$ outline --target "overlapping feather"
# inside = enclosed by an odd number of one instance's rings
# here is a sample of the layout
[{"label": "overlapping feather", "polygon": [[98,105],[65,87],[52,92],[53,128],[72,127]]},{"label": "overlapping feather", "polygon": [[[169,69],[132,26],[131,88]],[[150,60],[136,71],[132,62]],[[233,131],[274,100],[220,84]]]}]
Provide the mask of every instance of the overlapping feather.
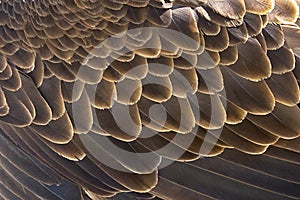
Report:
[{"label": "overlapping feather", "polygon": [[[0,198],[7,199],[45,198],[62,199],[44,184],[58,184],[62,176],[82,188],[81,198],[93,198],[112,197],[118,193],[134,191],[130,197],[173,199],[204,199],[236,197],[235,187],[241,188],[240,198],[250,198],[252,194],[267,198],[299,198],[299,157],[300,118],[299,101],[300,55],[299,1],[293,0],[221,0],[128,0],[78,1],[39,0],[31,1],[5,0],[0,2],[0,135],[1,148]],[[247,156],[237,151],[249,154],[264,154],[260,157]],[[111,146],[128,153],[123,156]],[[159,169],[170,161],[175,162],[164,169]],[[289,168],[293,170],[291,174],[280,172]],[[214,158],[198,160],[201,156]],[[208,145],[212,148],[203,150]]]}]

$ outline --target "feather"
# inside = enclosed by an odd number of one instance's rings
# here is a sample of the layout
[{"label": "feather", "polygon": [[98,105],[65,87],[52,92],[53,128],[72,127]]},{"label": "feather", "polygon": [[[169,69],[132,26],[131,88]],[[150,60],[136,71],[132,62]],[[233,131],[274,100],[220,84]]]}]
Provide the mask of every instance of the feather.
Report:
[{"label": "feather", "polygon": [[[272,198],[287,198],[290,196],[298,196],[297,190],[297,186],[286,181],[283,183],[289,185],[289,192],[285,191],[281,188],[279,193],[276,192],[282,183],[281,181],[277,181],[271,176],[265,175],[251,169],[228,162],[222,158],[208,158],[204,159],[200,159],[197,161],[186,164],[175,162],[167,167],[162,169],[160,175],[159,175],[162,180],[153,191],[153,194],[155,194],[162,198],[171,198],[169,199],[177,198],[177,194],[180,197],[194,198],[199,196],[202,199],[221,199],[229,197],[233,198],[238,195],[246,199],[252,197],[254,192],[259,196],[265,198],[272,196]],[[264,162],[260,160],[259,164],[253,161],[253,157],[247,156],[244,160],[248,158],[252,160],[252,165],[257,165],[263,167],[262,163],[265,163],[271,166],[277,162],[268,160]],[[238,158],[245,156],[244,154],[233,152],[237,159]],[[284,166],[294,166],[287,163],[283,166],[277,165],[276,169],[280,170]],[[174,188],[169,192],[163,192],[163,189],[170,188]],[[233,175],[228,173],[226,169],[231,168],[231,172],[235,172]],[[273,185],[267,184],[262,185],[262,182],[268,183],[270,182],[277,183]],[[238,192],[229,186],[233,186],[240,188]],[[199,182],[195,183],[193,180],[199,176]],[[229,154],[225,154],[226,156],[230,158]],[[260,187],[253,186],[255,185],[260,185]],[[251,176],[247,176],[247,174],[251,174]],[[237,178],[229,178],[233,176]],[[189,180],[185,178],[189,176]],[[218,163],[217,165],[213,163]]]},{"label": "feather", "polygon": [[[132,105],[138,102],[141,97],[143,89],[143,95],[144,93],[144,88],[142,89],[142,84],[140,80],[136,80],[126,79],[125,77],[125,79],[121,81],[116,84],[116,90],[117,96],[116,101],[122,104],[127,105]],[[132,86],[129,89],[128,85]]]},{"label": "feather", "polygon": [[[28,189],[28,184],[25,183],[29,183],[29,185],[34,185],[34,187],[30,187],[31,192],[32,192],[40,196],[45,198],[60,199],[60,198],[44,186],[39,184],[36,180],[32,179],[28,179],[26,174],[24,173],[23,173],[6,159],[2,157],[1,158],[1,162],[3,167],[5,167],[5,170],[6,174],[14,177],[16,181],[17,182],[21,183],[23,186],[27,186]],[[15,199],[18,198],[14,195],[7,198],[11,198]],[[2,191],[1,194],[3,194]]]},{"label": "feather", "polygon": [[61,117],[65,113],[65,109],[60,83],[61,85],[61,81],[55,77],[50,77],[52,78],[45,78],[43,81],[43,83],[38,89],[41,94],[44,98],[51,109],[52,113],[52,119],[57,119]]},{"label": "feather", "polygon": [[12,77],[13,74],[12,69],[10,66],[11,65],[7,65],[6,62],[2,70],[0,75],[1,79],[0,80],[7,80]]},{"label": "feather", "polygon": [[286,46],[282,46],[282,47],[276,50],[269,50],[267,53],[272,65],[272,73],[278,74],[282,74],[290,71],[294,69],[295,67],[295,58],[291,49],[290,49]]},{"label": "feather", "polygon": [[138,104],[139,109],[142,115],[141,116],[142,123],[147,127],[151,127],[158,124],[160,129],[166,129],[176,131],[180,133],[186,133],[190,132],[195,125],[195,121],[193,113],[189,103],[186,99],[179,98],[172,96],[168,101],[161,104],[156,104],[156,103],[145,98],[141,98]]},{"label": "feather", "polygon": [[10,62],[19,67],[20,68],[25,69],[32,68],[32,67],[34,64],[35,59],[35,55],[33,53],[27,52],[22,49],[18,50],[13,56],[10,57]]},{"label": "feather", "polygon": [[112,68],[121,74],[124,75],[129,78],[134,79],[141,79],[145,77],[148,71],[148,64],[146,58],[141,57],[136,55],[134,59],[129,63],[125,63],[117,61],[114,61],[111,65]]},{"label": "feather", "polygon": [[[94,157],[98,160],[103,160],[104,164],[108,165],[112,168],[117,169],[126,173],[145,174],[149,174],[155,171],[160,162],[160,157],[152,153],[147,153],[149,154],[144,153],[142,157],[139,154],[139,147],[128,144],[130,143],[123,142],[113,139],[109,139],[104,136],[101,136],[97,134],[87,134],[80,136],[80,139],[83,144],[88,144],[88,146],[85,145],[88,151],[90,151],[93,157]],[[92,152],[98,152],[96,154]],[[131,161],[136,160],[133,162]]]},{"label": "feather", "polygon": [[61,81],[61,89],[63,98],[65,102],[71,103],[71,102],[79,100],[80,97],[83,91],[85,84],[79,80],[72,82]]},{"label": "feather", "polygon": [[[240,77],[229,69],[222,67],[221,69],[224,80],[224,85],[226,89],[226,96],[225,98],[250,113],[256,114],[260,115],[270,113],[273,109],[275,105],[275,100],[273,95],[271,91],[265,82],[266,81],[254,82],[244,79]],[[262,96],[259,94],[265,94]]]},{"label": "feather", "polygon": [[197,56],[197,63],[195,67],[198,69],[209,69],[213,68],[218,65],[221,60],[220,55],[219,53],[210,51],[209,50],[205,50],[204,52]]},{"label": "feather", "polygon": [[172,90],[173,90],[171,81],[169,77],[159,77],[151,75],[149,75],[144,79],[142,81],[143,88],[142,91],[142,96],[152,101],[157,102],[159,103],[164,102],[170,99],[172,95]]},{"label": "feather", "polygon": [[90,103],[88,95],[87,97],[87,92],[84,90],[78,101],[75,101],[70,104],[65,103],[67,112],[68,112],[71,121],[74,129],[74,132],[78,134],[88,133],[92,126],[93,122],[92,109]]},{"label": "feather", "polygon": [[114,101],[117,97],[116,96],[116,88],[115,84],[109,81],[107,81],[104,79],[103,78],[99,84],[92,85],[86,84],[85,87],[87,93],[89,98],[90,104],[94,107],[100,109],[105,109],[113,107]]},{"label": "feather", "polygon": [[[134,48],[134,52],[138,55],[147,58],[155,58],[159,57],[159,56],[161,52],[161,42],[159,33],[158,33],[155,31],[153,31],[149,40],[146,40],[146,41],[142,48]],[[146,31],[150,31],[148,30],[146,29]]]},{"label": "feather", "polygon": [[215,11],[209,4],[207,6],[207,4],[202,6],[205,10],[207,14],[207,19],[208,17],[210,21],[216,24],[226,27],[236,26],[241,24],[242,22],[241,18],[234,18],[226,16],[224,16]]},{"label": "feather", "polygon": [[63,80],[68,82],[72,82],[76,80],[76,78],[75,74],[70,71],[66,66],[68,64],[64,63],[55,63],[47,61],[45,61],[45,65],[48,70],[55,75],[58,79]]},{"label": "feather", "polygon": [[[246,24],[249,36],[254,36],[258,35],[261,31],[263,27],[263,22],[260,16],[261,15],[259,15],[248,13],[247,12],[244,18],[245,24]],[[247,2],[251,3],[251,1],[245,1],[247,8]],[[264,3],[263,5],[265,5]]]},{"label": "feather", "polygon": [[117,103],[115,103],[110,110],[106,109],[102,110],[96,109],[96,115],[98,122],[100,126],[104,131],[106,133],[117,139],[124,141],[131,141],[136,139],[140,133],[141,131],[141,121],[137,106],[135,103],[135,105],[127,106]]},{"label": "feather", "polygon": [[[266,82],[271,90],[277,102],[289,106],[294,106],[298,104],[300,100],[300,95],[298,83],[295,77],[292,72],[290,72],[280,75],[272,75],[268,80],[267,78]],[[284,84],[289,85],[289,89],[287,90],[283,88],[282,89],[282,85],[286,85]]]},{"label": "feather", "polygon": [[185,98],[188,94],[189,93],[193,94],[197,91],[198,87],[198,79],[196,71],[194,68],[185,70],[183,69],[178,69],[178,67],[175,71],[175,69],[169,77],[171,82],[172,94],[177,97],[181,98]]},{"label": "feather", "polygon": [[[7,80],[0,80],[1,86],[6,89],[10,91],[15,91],[19,90],[22,86],[20,77],[19,72],[16,68],[9,65],[7,65],[6,69],[8,70],[3,72],[4,74],[0,74],[5,76]],[[6,73],[10,74],[8,76],[8,77],[4,75]]]},{"label": "feather", "polygon": [[[199,158],[199,155],[186,151],[186,149],[181,147],[178,145],[176,145],[176,142],[170,142],[170,138],[164,137],[160,134],[156,134],[150,129],[146,128],[142,130],[141,137],[136,142],[144,147],[149,151],[164,157],[166,157],[173,160],[186,161],[190,161]],[[192,142],[190,139],[187,143]]]},{"label": "feather", "polygon": [[[12,124],[16,126],[21,127],[27,126],[31,124],[33,120],[34,116],[33,117],[31,111],[35,111],[34,110],[32,103],[27,100],[29,100],[27,96],[25,95],[23,91],[21,91],[16,94],[15,93],[4,90],[5,98],[6,96],[6,101],[8,105],[9,111],[7,115],[3,116],[0,117],[0,120],[5,122],[9,124]],[[26,106],[30,106],[29,108]]]},{"label": "feather", "polygon": [[41,86],[43,80],[44,74],[45,76],[44,69],[44,63],[41,59],[40,56],[36,56],[33,72],[32,70],[28,75],[32,78],[34,82],[37,87]]},{"label": "feather", "polygon": [[227,100],[226,99],[226,103],[223,103],[225,108],[226,108],[226,115],[227,119],[226,120],[226,124],[238,124],[242,122],[245,118],[247,114],[247,111],[246,111],[233,103]]},{"label": "feather", "polygon": [[32,124],[29,128],[30,130],[44,138],[54,143],[59,144],[65,144],[67,143],[72,139],[73,135],[73,128],[69,117],[67,113],[64,114],[64,115],[59,118],[48,123],[47,125],[43,126]]},{"label": "feather", "polygon": [[148,59],[149,74],[151,74],[155,76],[161,77],[162,76],[167,76],[171,74],[174,68],[174,60],[171,58],[169,58],[161,56],[161,57],[154,59]]},{"label": "feather", "polygon": [[[199,137],[192,132],[185,135],[179,135],[174,132],[166,132],[164,133],[160,133],[160,137],[164,138],[165,139],[179,147],[186,150],[188,152],[196,155],[207,156],[212,156],[217,155],[223,152],[223,148],[219,146],[215,146],[215,144],[203,139]],[[207,148],[202,148],[205,147]]]},{"label": "feather", "polygon": [[34,107],[35,117],[34,115],[33,123],[39,125],[45,125],[49,123],[51,121],[52,117],[52,112],[50,107],[40,92],[36,87],[30,78],[22,74],[20,74],[20,75],[22,82],[22,89],[25,91],[28,96]]},{"label": "feather", "polygon": [[230,69],[242,77],[249,80],[254,81],[258,81],[266,78],[270,76],[271,74],[271,64],[266,54],[262,49],[257,40],[251,39],[250,39],[244,44],[239,44],[238,47],[238,58],[237,62],[230,66],[229,67]]},{"label": "feather", "polygon": [[270,21],[276,23],[291,23],[296,21],[298,17],[299,13],[299,8],[295,0],[275,0],[275,6],[274,8],[269,14]]},{"label": "feather", "polygon": [[214,95],[202,94],[198,92],[193,96],[189,96],[188,98],[192,108],[197,125],[201,126],[202,128],[211,129],[216,129],[221,128],[224,124],[226,119],[226,115],[225,110],[221,102],[220,98],[216,95]]},{"label": "feather", "polygon": [[265,154],[266,156],[277,159],[281,161],[290,162],[290,163],[299,164],[299,160],[297,156],[297,152],[294,151],[294,149],[290,150],[286,150],[288,149],[282,145],[280,145],[281,141],[280,139],[277,143],[279,144],[274,144],[279,147],[277,147],[273,146],[269,147],[268,151]]},{"label": "feather", "polygon": [[299,0],[104,0],[36,1],[2,0],[0,4],[0,181],[0,199],[184,199],[299,199],[299,141],[300,135],[299,116],[299,60]]},{"label": "feather", "polygon": [[[266,151],[266,150],[268,146],[266,145],[260,145],[253,142],[245,138],[241,133],[237,133],[233,130],[232,130],[228,127],[226,126],[221,129],[221,133],[219,137],[220,140],[225,143],[229,145],[242,152],[244,152],[248,154],[257,155],[261,154]],[[213,130],[209,132],[217,137],[220,131],[220,130]]]},{"label": "feather", "polygon": [[280,26],[272,24],[269,23],[263,30],[263,34],[267,45],[268,50],[274,50],[278,49],[283,46],[284,42],[284,34]]},{"label": "feather", "polygon": [[161,35],[172,43],[184,49],[191,50],[195,50],[199,48],[200,40],[199,32],[198,30],[195,11],[188,7],[184,7],[182,8],[178,8],[173,10],[172,15],[172,22],[168,28],[175,31],[163,31],[160,33]]},{"label": "feather", "polygon": [[[235,163],[240,167],[248,167],[257,172],[258,172],[274,177],[283,181],[285,181],[297,183],[299,179],[295,173],[298,173],[290,169],[294,168],[299,167],[293,163],[286,162],[282,162],[281,160],[275,158],[271,158],[267,156],[263,155],[262,155],[261,159],[256,156],[246,155],[236,151],[230,150],[229,150],[231,155],[228,154],[229,152],[220,156],[223,159],[230,162]],[[290,173],[282,173],[282,172],[288,170],[292,172]],[[258,162],[253,162],[255,160]],[[264,163],[263,165],[261,164]],[[275,168],[276,170],[273,169]]]},{"label": "feather", "polygon": [[189,54],[184,52],[182,52],[181,56],[178,58],[174,58],[173,60],[174,64],[174,68],[175,66],[176,68],[186,70],[193,69],[193,68],[195,65],[197,61],[197,56],[193,54]]},{"label": "feather", "polygon": [[103,75],[103,79],[109,82],[117,82],[121,80],[124,76],[120,73],[111,67],[109,67],[104,71]]},{"label": "feather", "polygon": [[[47,147],[44,146],[41,150],[41,143],[40,143],[36,140],[37,138],[32,135],[29,136],[27,131],[23,133],[22,138],[27,144],[31,144],[31,148],[34,152],[38,152],[39,159],[47,163],[47,165],[56,169],[59,169],[60,173],[63,173],[65,177],[66,176],[67,176],[69,180],[80,183],[90,190],[98,193],[105,196],[112,196],[114,193],[111,191],[109,191],[108,187],[91,175],[86,172],[75,164],[61,157],[52,151]],[[75,177],[71,172],[71,171],[78,174]],[[95,183],[93,184],[89,183],[89,181],[93,181]],[[43,159],[47,156],[48,160]]]},{"label": "feather", "polygon": [[172,11],[170,10],[161,9],[150,7],[149,8],[147,20],[148,21],[155,25],[157,25],[161,27],[165,27],[169,25],[170,25],[172,17]]},{"label": "feather", "polygon": [[256,126],[248,120],[246,118],[245,120],[237,125],[226,125],[225,127],[229,129],[235,133],[236,134],[256,144],[261,145],[271,145],[277,142],[278,138],[279,137],[275,136],[268,132]]},{"label": "feather", "polygon": [[[297,106],[290,107],[277,103],[273,112],[269,114],[264,116],[260,116],[248,115],[247,118],[248,119],[255,124],[260,127],[279,137],[288,139],[288,138],[292,139],[298,137],[299,135],[299,123],[297,123],[300,114],[299,109]],[[291,116],[290,113],[294,113]]]},{"label": "feather", "polygon": [[217,35],[213,36],[204,36],[205,42],[205,49],[212,51],[218,51],[216,52],[223,51],[228,48],[229,42],[229,38],[227,30],[225,28],[221,28],[220,32]]},{"label": "feather", "polygon": [[229,39],[229,45],[231,46],[235,46],[237,44],[241,43],[245,43],[247,41],[248,37],[248,32],[247,27],[245,23],[242,24],[242,25],[235,27],[231,27],[227,28]]},{"label": "feather", "polygon": [[[17,198],[21,199],[29,198],[35,200],[39,199],[38,198],[36,195],[27,189],[26,189],[20,184],[10,175],[9,174],[4,172],[4,170],[1,170],[0,175],[3,182],[1,185],[2,189],[1,190],[2,195],[6,197],[7,198]],[[12,194],[18,195],[14,197],[10,197],[6,196],[8,194],[4,194],[9,190],[10,190]],[[4,198],[2,199],[4,200]]]},{"label": "feather", "polygon": [[300,57],[300,52],[299,45],[300,39],[299,41],[300,30],[299,26],[291,26],[285,25],[287,26],[283,26],[284,37],[288,46],[291,48],[296,56]]},{"label": "feather", "polygon": [[209,94],[213,94],[222,91],[224,87],[222,74],[219,67],[215,67],[215,68],[205,70],[199,69],[197,69],[198,83],[198,92]]},{"label": "feather", "polygon": [[208,15],[207,11],[202,7],[197,7],[195,10],[197,11],[198,21],[198,26],[199,30],[200,30],[205,34],[209,36],[213,36],[218,34],[219,33],[221,29],[220,25],[214,23],[210,21],[210,17]]},{"label": "feather", "polygon": [[[1,157],[11,161],[13,165],[19,169],[21,171],[26,174],[30,177],[37,180],[42,183],[47,184],[59,183],[59,179],[57,175],[53,173],[52,174],[48,173],[41,168],[44,166],[39,165],[35,160],[16,146],[12,145],[8,139],[3,137],[5,136],[4,135],[0,135],[1,139],[2,147],[1,151],[2,153]],[[14,129],[9,129],[12,130]]]},{"label": "feather", "polygon": [[216,1],[212,0],[208,0],[208,6],[212,8],[216,13],[218,13],[223,16],[226,17],[233,19],[239,19],[243,17],[246,11],[244,1],[239,0],[237,1],[228,0]]},{"label": "feather", "polygon": [[228,48],[223,51],[222,51],[219,53],[220,57],[220,64],[223,65],[227,66],[230,65],[235,64],[238,59],[238,48],[235,46],[229,46]]},{"label": "feather", "polygon": [[256,1],[250,0],[243,0],[245,1],[246,9],[247,12],[255,14],[265,14],[273,10],[275,5],[275,1],[273,0],[254,0]]},{"label": "feather", "polygon": [[295,153],[299,153],[299,140],[297,137],[297,139],[286,141],[288,140],[281,139],[273,146],[275,146],[279,148],[284,149],[295,152]]}]

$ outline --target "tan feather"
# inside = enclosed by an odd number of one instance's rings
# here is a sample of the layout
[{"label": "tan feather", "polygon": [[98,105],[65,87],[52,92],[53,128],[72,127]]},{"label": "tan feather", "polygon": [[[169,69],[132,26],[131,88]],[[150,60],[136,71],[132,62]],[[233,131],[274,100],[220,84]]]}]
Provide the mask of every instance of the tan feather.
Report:
[{"label": "tan feather", "polygon": [[272,65],[272,73],[278,74],[282,74],[288,72],[289,72],[295,68],[295,58],[292,51],[286,45],[276,50],[269,50],[267,53]]},{"label": "tan feather", "polygon": [[240,43],[245,43],[247,41],[248,37],[248,32],[247,27],[245,23],[244,23],[241,25],[236,27],[232,27],[228,28],[227,29],[229,37],[229,45],[232,46],[233,46]]},{"label": "tan feather", "polygon": [[[261,16],[259,15],[248,13],[245,14],[244,20],[246,24],[248,32],[249,35],[253,37],[254,36],[258,35],[261,31],[263,27],[263,22]],[[251,2],[250,0],[249,2]]]},{"label": "tan feather", "polygon": [[161,56],[161,57],[154,59],[148,59],[149,73],[155,76],[159,76],[159,77],[163,76],[167,76],[171,74],[173,70],[174,66],[174,61],[173,59]]},{"label": "tan feather", "polygon": [[298,17],[299,13],[299,7],[296,2],[297,1],[291,0],[275,0],[275,6],[273,10],[269,13],[269,17],[271,22],[279,23],[291,23],[296,21]]},{"label": "tan feather", "polygon": [[265,14],[273,10],[275,4],[274,0],[254,0],[256,1],[250,0],[243,0],[245,1],[246,9],[247,12],[255,14]]},{"label": "tan feather", "polygon": [[298,107],[296,106],[290,107],[277,103],[273,112],[269,114],[264,116],[260,116],[248,115],[247,118],[248,119],[255,124],[260,127],[279,137],[288,139],[289,138],[297,138],[299,135],[299,125],[298,121],[300,112]]},{"label": "tan feather", "polygon": [[272,24],[269,23],[263,30],[263,34],[267,45],[267,48],[270,50],[274,50],[278,49],[283,46],[284,42],[284,35],[282,30],[280,26]]},{"label": "tan feather", "polygon": [[242,77],[249,80],[254,81],[258,81],[266,78],[270,76],[271,76],[271,63],[266,54],[261,47],[257,40],[251,39],[250,39],[244,44],[239,44],[238,47],[238,58],[237,62],[230,66],[229,67],[230,69]]},{"label": "tan feather", "polygon": [[74,82],[69,82],[61,81],[61,85],[62,95],[65,102],[71,103],[71,102],[79,100],[80,97],[83,91],[84,87],[85,84],[82,82],[78,80]]},{"label": "tan feather", "polygon": [[[127,105],[132,105],[137,103],[141,97],[142,93],[142,90],[144,94],[144,89],[142,89],[142,83],[140,80],[136,80],[126,79],[125,77],[125,79],[117,83],[116,84],[116,90],[117,96],[116,101],[122,104]],[[132,86],[129,89],[128,85]]]},{"label": "tan feather", "polygon": [[[270,113],[274,108],[275,104],[275,99],[271,91],[267,85],[264,81],[256,82],[249,81],[240,77],[229,69],[221,68],[222,73],[224,80],[224,85],[226,89],[226,98],[233,103],[245,110],[251,113],[259,115],[266,114]],[[264,94],[263,96],[260,94]]]},{"label": "tan feather", "polygon": [[226,109],[226,118],[227,116],[226,123],[229,124],[238,124],[242,122],[245,118],[247,114],[247,111],[239,107],[233,103],[227,100],[226,103],[226,105],[224,105]]},{"label": "tan feather", "polygon": [[124,75],[129,78],[136,79],[140,79],[145,77],[148,71],[148,64],[146,58],[141,57],[139,56],[135,56],[135,58],[129,63],[125,63],[117,61],[114,61],[111,65],[112,68],[121,74]]},{"label": "tan feather", "polygon": [[[298,104],[300,100],[300,95],[298,83],[295,77],[292,72],[290,72],[280,75],[272,75],[268,80],[267,78],[266,82],[271,90],[277,102],[289,106],[294,106]],[[282,88],[283,85],[288,85],[289,89]]]},{"label": "tan feather", "polygon": [[222,91],[224,87],[222,74],[219,67],[215,67],[215,68],[205,70],[199,69],[197,69],[198,83],[198,90],[199,92],[209,94],[213,94]]},{"label": "tan feather", "polygon": [[212,0],[208,0],[208,6],[209,6],[217,13],[218,13],[223,16],[226,17],[233,19],[239,19],[243,17],[246,11],[244,1],[239,1],[241,0],[236,1],[228,0],[216,1]]},{"label": "tan feather", "polygon": [[109,67],[104,71],[103,75],[103,79],[110,82],[117,82],[123,79],[124,76],[117,71],[111,67]]},{"label": "tan feather", "polygon": [[69,142],[70,142],[73,137],[73,129],[70,118],[69,117],[67,113],[64,113],[60,118],[53,120],[46,125],[44,126],[37,125],[33,124],[29,127],[30,131],[28,132],[33,132],[50,141],[56,144],[65,144]]},{"label": "tan feather", "polygon": [[164,102],[170,99],[172,95],[173,87],[171,81],[169,77],[158,77],[150,75],[148,75],[147,78],[143,79],[142,81],[143,89],[142,93],[143,97],[144,97],[152,101],[157,102],[159,103]]},{"label": "tan feather", "polygon": [[299,121],[300,39],[299,0],[100,0],[48,0],[23,1],[17,0],[0,0],[0,169],[0,199],[169,199],[252,199],[256,197],[264,199],[299,199],[299,142],[300,132]]},{"label": "tan feather", "polygon": [[72,104],[65,103],[66,109],[72,122],[72,125],[74,130],[73,131],[78,134],[85,134],[89,132],[92,126],[93,122],[92,110],[87,92],[84,89],[79,99],[78,100],[74,100],[73,99]]},{"label": "tan feather", "polygon": [[275,136],[268,132],[256,126],[248,120],[246,118],[243,122],[237,125],[226,125],[225,127],[229,129],[239,136],[256,144],[264,146],[267,145],[271,145],[277,142],[279,138],[278,136]]},{"label": "tan feather", "polygon": [[[52,119],[57,119],[65,115],[65,110],[64,101],[62,96],[61,85],[61,81],[59,80],[55,77],[50,77],[52,78],[45,79],[44,78],[43,83],[38,89],[41,94],[44,98],[51,109],[52,113]],[[51,93],[50,91],[51,89]]]},{"label": "tan feather", "polygon": [[229,42],[229,37],[226,29],[225,28],[221,28],[220,32],[215,36],[204,36],[205,42],[205,49],[212,51],[218,51],[216,52],[223,51],[228,48]]},{"label": "tan feather", "polygon": [[194,68],[186,70],[182,69],[175,69],[169,77],[171,82],[172,88],[172,94],[177,97],[184,98],[186,97],[188,93],[192,93],[193,94],[197,91],[198,87],[198,79],[196,71]]},{"label": "tan feather", "polygon": [[136,139],[139,135],[141,131],[141,121],[137,106],[138,105],[127,106],[121,105],[123,104],[114,103],[113,107],[110,110],[106,109],[102,110],[96,109],[96,116],[99,124],[106,134],[109,134],[113,137],[119,140],[124,141],[132,141]]},{"label": "tan feather", "polygon": [[98,84],[91,85],[87,84],[85,86],[91,105],[99,109],[105,109],[113,107],[114,101],[117,97],[116,88],[115,84],[109,81],[102,79],[100,83]]},{"label": "tan feather", "polygon": [[[258,145],[250,141],[243,138],[238,135],[233,131],[226,127],[225,126],[222,130],[222,132],[219,139],[224,142],[243,152],[245,152],[249,154],[254,154],[252,155],[260,154],[266,151],[267,147],[268,146]],[[210,130],[211,134],[213,134],[218,131],[211,131]]]},{"label": "tan feather", "polygon": [[191,105],[193,112],[197,125],[201,126],[202,128],[209,129],[216,129],[221,128],[224,124],[226,120],[226,115],[225,110],[221,101],[219,97],[216,95],[200,94],[202,93],[197,92],[195,96],[196,97],[189,97],[189,101]]},{"label": "tan feather", "polygon": [[203,31],[204,33],[205,34],[210,36],[211,35],[216,35],[220,32],[221,28],[220,25],[214,23],[210,21],[207,11],[202,7],[197,7],[195,10],[197,11],[198,21],[198,26],[199,30]]}]

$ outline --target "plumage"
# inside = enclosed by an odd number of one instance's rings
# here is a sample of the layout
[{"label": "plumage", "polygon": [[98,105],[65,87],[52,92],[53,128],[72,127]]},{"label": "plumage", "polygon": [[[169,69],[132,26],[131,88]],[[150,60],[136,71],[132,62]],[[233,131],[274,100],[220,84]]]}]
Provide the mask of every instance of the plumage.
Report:
[{"label": "plumage", "polygon": [[280,23],[284,22],[289,23],[295,22],[298,17],[299,13],[299,6],[298,6],[296,1],[294,0],[282,1],[284,0],[275,0],[275,5],[273,10],[271,11],[269,15],[270,19],[271,22]]},{"label": "plumage", "polygon": [[[295,67],[295,57],[293,54],[292,49],[289,48],[285,45],[276,50],[269,50],[267,51],[268,57],[269,58],[272,65],[272,73],[277,74],[281,74],[292,71]],[[283,59],[284,57],[284,61]]]},{"label": "plumage", "polygon": [[232,70],[232,71],[236,73],[240,76],[246,79],[253,81],[258,81],[267,78],[271,75],[271,64],[266,54],[262,49],[258,41],[254,39],[248,39],[248,40],[245,44],[241,44],[237,45],[238,50],[238,59],[235,63],[228,67]]},{"label": "plumage", "polygon": [[[296,79],[293,73],[289,72],[288,73],[280,75],[274,74],[273,76],[266,80],[266,81],[274,96],[277,102],[281,103],[288,106],[294,106],[298,104],[300,100],[299,87]],[[289,90],[282,89],[281,90],[280,85],[286,84],[289,85]]]},{"label": "plumage", "polygon": [[272,11],[275,5],[275,1],[269,0],[257,0],[253,1],[249,0],[245,0],[245,4],[247,12],[257,14],[263,14]]},{"label": "plumage", "polygon": [[154,199],[299,199],[300,106],[300,35],[299,0],[86,0],[0,0],[0,199]]},{"label": "plumage", "polygon": [[[275,99],[271,91],[264,80],[258,82],[254,82],[241,77],[230,69],[225,68],[221,68],[222,73],[224,80],[224,86],[226,89],[226,98],[233,103],[239,106],[245,110],[251,113],[256,114],[263,114],[270,113],[274,109],[275,103]],[[263,96],[260,94],[264,94]]]},{"label": "plumage", "polygon": [[275,24],[269,24],[263,29],[263,33],[267,46],[267,48],[270,50],[274,50],[278,49],[283,46],[284,42],[284,35],[281,27]]},{"label": "plumage", "polygon": [[[172,80],[171,77],[159,77],[151,75],[148,75],[147,78],[143,79],[142,82],[143,87],[142,90],[142,96],[150,100],[161,103],[162,102],[164,102],[170,99],[172,95],[173,89],[172,83],[171,80]],[[128,94],[135,94],[132,92]]]}]

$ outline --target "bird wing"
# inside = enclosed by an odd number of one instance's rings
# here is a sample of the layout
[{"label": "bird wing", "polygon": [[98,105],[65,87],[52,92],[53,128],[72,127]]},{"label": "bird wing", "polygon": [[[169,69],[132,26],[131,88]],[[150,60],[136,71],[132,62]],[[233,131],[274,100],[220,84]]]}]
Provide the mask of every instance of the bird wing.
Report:
[{"label": "bird wing", "polygon": [[99,199],[112,197],[150,199],[230,199],[238,196],[242,199],[258,198],[285,199],[299,199],[299,141],[300,131],[299,88],[300,50],[299,1],[293,0],[170,0],[85,0],[48,0],[23,1],[19,0],[1,0],[0,5],[0,107],[1,188],[0,199],[65,199],[53,185],[61,184],[76,191],[66,179],[80,188],[68,198]]}]

